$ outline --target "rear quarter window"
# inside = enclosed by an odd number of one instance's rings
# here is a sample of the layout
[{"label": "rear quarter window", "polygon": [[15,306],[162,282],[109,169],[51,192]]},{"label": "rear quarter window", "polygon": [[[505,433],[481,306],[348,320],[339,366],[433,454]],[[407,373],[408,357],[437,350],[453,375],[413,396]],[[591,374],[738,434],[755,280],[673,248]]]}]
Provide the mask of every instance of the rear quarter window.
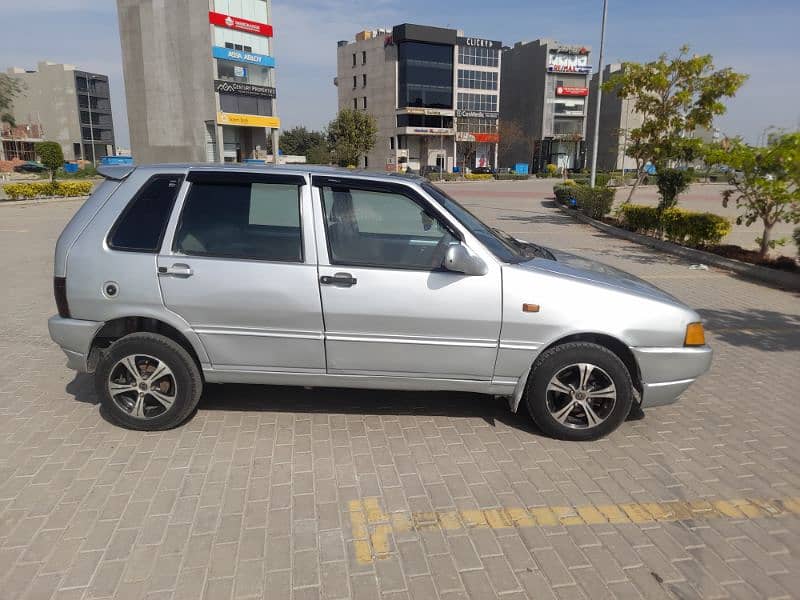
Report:
[{"label": "rear quarter window", "polygon": [[182,175],[165,175],[155,175],[145,183],[129,203],[113,227],[108,238],[108,244],[111,249],[134,252],[155,253],[159,250],[172,209],[183,179]]}]

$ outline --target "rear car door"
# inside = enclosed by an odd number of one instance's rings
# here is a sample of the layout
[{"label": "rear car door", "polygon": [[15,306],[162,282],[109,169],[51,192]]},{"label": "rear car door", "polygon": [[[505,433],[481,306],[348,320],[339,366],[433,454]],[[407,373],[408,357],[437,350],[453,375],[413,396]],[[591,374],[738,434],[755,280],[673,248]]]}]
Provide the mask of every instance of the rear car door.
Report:
[{"label": "rear car door", "polygon": [[188,322],[204,344],[214,370],[325,373],[322,318],[312,224],[304,223],[303,214],[311,215],[309,187],[303,175],[197,170],[187,174],[188,187],[177,217],[173,215],[171,244],[165,245],[157,260],[159,280],[165,305]]},{"label": "rear car door", "polygon": [[460,243],[458,231],[445,221],[423,196],[408,186],[355,179],[315,177],[314,186],[321,296],[323,305],[328,373],[402,377],[483,380],[491,379],[496,358],[501,319],[501,276],[499,264],[490,264],[484,276],[472,276],[444,270],[442,264],[448,244]]}]

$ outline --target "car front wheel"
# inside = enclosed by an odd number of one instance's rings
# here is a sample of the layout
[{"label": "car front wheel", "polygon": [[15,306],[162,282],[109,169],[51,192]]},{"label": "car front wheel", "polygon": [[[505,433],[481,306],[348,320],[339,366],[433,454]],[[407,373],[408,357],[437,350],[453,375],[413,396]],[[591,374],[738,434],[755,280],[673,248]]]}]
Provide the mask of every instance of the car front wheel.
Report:
[{"label": "car front wheel", "polygon": [[95,385],[106,413],[114,422],[130,429],[150,431],[169,429],[182,423],[196,407],[202,391],[202,379],[198,366],[186,350],[174,341],[162,335],[142,332],[128,335],[114,342],[102,356],[95,372]]},{"label": "car front wheel", "polygon": [[532,369],[526,393],[526,403],[531,416],[538,427],[546,434],[559,439],[581,441],[600,438],[614,430],[628,417],[633,400],[633,385],[627,368],[617,355],[601,345],[585,342],[571,342],[551,348],[543,353],[536,361]]}]

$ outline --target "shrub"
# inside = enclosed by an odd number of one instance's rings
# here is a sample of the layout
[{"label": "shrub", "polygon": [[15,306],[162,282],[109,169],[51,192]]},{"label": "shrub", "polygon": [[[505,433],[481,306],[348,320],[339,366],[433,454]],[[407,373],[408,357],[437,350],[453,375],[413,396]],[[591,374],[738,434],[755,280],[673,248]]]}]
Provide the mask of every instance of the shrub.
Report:
[{"label": "shrub", "polygon": [[464,177],[468,180],[489,180],[493,179],[494,175],[487,173],[481,174],[467,173]]},{"label": "shrub", "polygon": [[626,228],[639,233],[648,234],[654,233],[660,230],[659,219],[659,214],[657,208],[648,206],[632,204],[624,204],[621,208],[621,212],[623,224]]},{"label": "shrub", "polygon": [[596,187],[607,187],[609,182],[612,177],[610,173],[597,172],[595,178],[595,183]]},{"label": "shrub", "polygon": [[616,190],[612,188],[602,187],[598,187],[592,188],[588,186],[577,186],[577,198],[578,204],[582,212],[588,216],[595,219],[600,219],[610,212],[613,204]]},{"label": "shrub", "polygon": [[665,236],[671,241],[692,246],[704,246],[718,244],[732,229],[732,224],[728,219],[712,213],[688,211],[673,207],[662,212],[661,223]]},{"label": "shrub", "polygon": [[573,179],[576,185],[589,185],[590,181],[589,177],[581,176],[583,177],[574,177]]},{"label": "shrub", "polygon": [[93,185],[91,181],[63,181],[61,182],[29,182],[9,184],[4,186],[4,191],[12,200],[54,196],[69,197],[77,197],[89,195],[91,193]]},{"label": "shrub", "polygon": [[556,200],[563,205],[573,205],[572,201],[576,201],[576,187],[567,185],[556,185],[553,189]]},{"label": "shrub", "polygon": [[563,185],[568,186],[576,186],[577,184],[575,180],[571,179],[568,178],[563,181]]},{"label": "shrub", "polygon": [[554,164],[550,163],[552,164],[547,164],[546,167],[547,173],[549,177],[554,177],[558,171],[558,167]]},{"label": "shrub", "polygon": [[525,180],[529,179],[529,175],[513,173],[498,173],[494,175],[495,179],[500,180],[515,180],[513,181],[521,180]]},{"label": "shrub", "polygon": [[691,180],[690,176],[686,171],[675,169],[663,169],[658,171],[656,178],[656,182],[660,197],[659,208],[662,210],[674,207],[677,202],[677,197],[687,189]]},{"label": "shrub", "polygon": [[42,164],[50,171],[51,179],[55,178],[56,171],[64,165],[64,158],[61,146],[58,142],[50,141],[44,141],[35,144],[35,152],[39,157]]}]

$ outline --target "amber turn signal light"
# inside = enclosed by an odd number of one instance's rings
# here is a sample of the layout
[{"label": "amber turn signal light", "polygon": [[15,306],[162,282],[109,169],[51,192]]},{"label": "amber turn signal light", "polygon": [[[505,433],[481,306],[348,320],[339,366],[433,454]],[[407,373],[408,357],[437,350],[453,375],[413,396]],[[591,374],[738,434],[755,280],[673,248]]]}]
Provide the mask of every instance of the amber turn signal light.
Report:
[{"label": "amber turn signal light", "polygon": [[705,345],[704,329],[702,323],[698,322],[691,323],[687,326],[684,344],[686,346],[700,346]]}]

